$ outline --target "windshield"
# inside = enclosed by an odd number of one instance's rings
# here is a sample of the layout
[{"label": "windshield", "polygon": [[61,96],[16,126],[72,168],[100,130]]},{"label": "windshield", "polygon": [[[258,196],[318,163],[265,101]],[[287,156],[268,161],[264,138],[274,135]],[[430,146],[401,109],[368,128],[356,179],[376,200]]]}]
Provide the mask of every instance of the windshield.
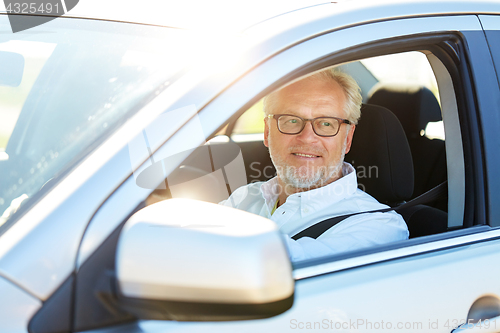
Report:
[{"label": "windshield", "polygon": [[97,146],[107,136],[122,124],[141,107],[179,76],[192,50],[188,32],[183,30],[105,21],[60,18],[35,28],[15,34],[11,32],[7,15],[0,15],[0,72],[0,226],[6,227],[12,223],[5,223],[26,207],[55,183],[73,166]]}]

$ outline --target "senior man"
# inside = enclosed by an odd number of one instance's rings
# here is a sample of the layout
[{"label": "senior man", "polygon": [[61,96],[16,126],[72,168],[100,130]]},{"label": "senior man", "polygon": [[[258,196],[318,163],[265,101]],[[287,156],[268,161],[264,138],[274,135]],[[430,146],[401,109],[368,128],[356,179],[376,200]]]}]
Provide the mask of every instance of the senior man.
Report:
[{"label": "senior man", "polygon": [[360,214],[346,218],[326,231],[316,239],[305,237],[295,240],[290,237],[317,223],[332,217],[387,208],[365,192],[358,189],[355,169],[344,161],[344,156],[350,149],[357,122],[360,117],[361,97],[357,83],[347,74],[329,69],[300,80],[268,95],[264,100],[265,124],[264,143],[269,149],[271,159],[277,171],[277,177],[265,182],[251,183],[236,190],[229,199],[220,203],[269,218],[275,222],[285,237],[291,259],[295,261],[349,251],[408,238],[408,229],[402,217],[394,211]]}]

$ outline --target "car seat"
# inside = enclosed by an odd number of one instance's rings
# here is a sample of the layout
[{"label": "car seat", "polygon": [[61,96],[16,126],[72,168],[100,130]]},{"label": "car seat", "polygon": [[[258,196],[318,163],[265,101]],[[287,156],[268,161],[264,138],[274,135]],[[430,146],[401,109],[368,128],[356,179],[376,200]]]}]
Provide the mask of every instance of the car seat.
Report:
[{"label": "car seat", "polygon": [[[411,198],[416,197],[447,180],[447,168],[444,141],[439,139],[430,139],[423,135],[426,127],[429,122],[441,121],[441,108],[434,94],[424,86],[416,84],[393,84],[379,83],[372,88],[369,94],[368,103],[383,106],[392,111],[400,121],[406,135],[413,159],[414,175],[414,190]],[[448,206],[446,200],[440,200],[433,205],[446,211]]]},{"label": "car seat", "polygon": [[[379,201],[392,207],[396,207],[411,198],[413,191],[414,178],[413,173],[413,162],[408,142],[402,126],[396,116],[386,108],[374,105],[364,104],[361,110],[361,119],[356,127],[350,151],[345,157],[345,161],[350,163],[356,168],[359,187]],[[447,213],[435,208],[424,205],[418,205],[406,208],[400,211],[408,226],[411,238],[447,231]]]}]

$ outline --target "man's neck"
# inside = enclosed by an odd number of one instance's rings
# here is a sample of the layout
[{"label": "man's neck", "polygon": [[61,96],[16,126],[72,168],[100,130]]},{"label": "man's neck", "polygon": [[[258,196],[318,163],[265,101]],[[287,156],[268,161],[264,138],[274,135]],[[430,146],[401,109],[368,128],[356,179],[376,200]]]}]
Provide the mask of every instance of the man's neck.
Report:
[{"label": "man's neck", "polygon": [[307,191],[319,188],[328,185],[341,178],[343,174],[341,169],[338,174],[334,176],[328,181],[320,184],[321,185],[312,186],[308,188],[297,188],[285,183],[278,175],[278,182],[280,190],[278,197],[278,207],[285,203],[288,197],[293,194]]}]

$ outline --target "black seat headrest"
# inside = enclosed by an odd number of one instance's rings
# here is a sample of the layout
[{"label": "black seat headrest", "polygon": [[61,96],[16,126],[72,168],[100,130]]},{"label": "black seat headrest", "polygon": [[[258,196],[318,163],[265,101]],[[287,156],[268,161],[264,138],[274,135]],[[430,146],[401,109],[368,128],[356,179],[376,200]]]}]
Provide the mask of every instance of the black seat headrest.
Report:
[{"label": "black seat headrest", "polygon": [[345,157],[345,161],[351,163],[356,169],[360,188],[374,197],[381,202],[391,204],[399,203],[410,198],[413,192],[413,164],[410,150],[406,136],[398,119],[393,113],[386,108],[374,105],[364,104],[361,109],[361,119],[356,127],[350,151]]},{"label": "black seat headrest", "polygon": [[440,121],[442,119],[440,106],[434,94],[427,88],[421,85],[415,84],[398,84],[378,83],[370,90],[368,103],[382,106],[387,108],[395,114],[401,123],[409,139],[419,137],[421,130],[425,129],[426,125],[430,122]]}]

